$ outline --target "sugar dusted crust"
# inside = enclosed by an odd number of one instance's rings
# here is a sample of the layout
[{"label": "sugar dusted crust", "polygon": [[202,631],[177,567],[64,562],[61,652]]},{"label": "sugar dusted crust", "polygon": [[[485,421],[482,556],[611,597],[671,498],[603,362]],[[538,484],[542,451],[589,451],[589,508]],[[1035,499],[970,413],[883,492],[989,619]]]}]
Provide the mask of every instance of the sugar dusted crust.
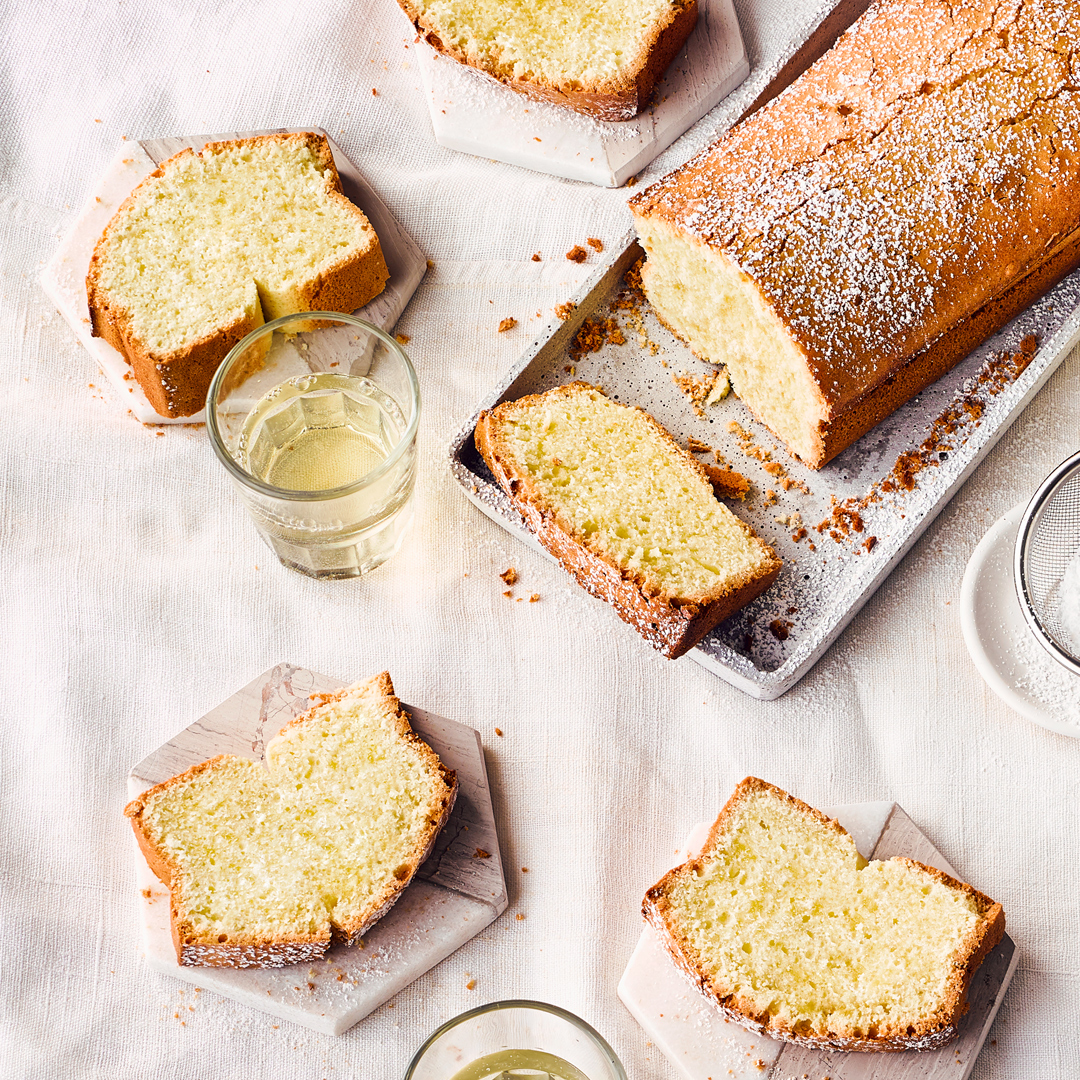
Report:
[{"label": "sugar dusted crust", "polygon": [[[253,281],[249,303],[230,320],[205,327],[205,332],[176,349],[161,351],[147,344],[139,335],[121,297],[114,296],[102,283],[102,272],[109,255],[110,234],[144,198],[152,198],[155,187],[175,163],[196,155],[186,148],[163,163],[140,183],[121,205],[98,241],[90,263],[86,283],[92,335],[104,339],[127,359],[136,378],[156,412],[167,417],[189,416],[203,409],[212,377],[231,347],[266,321]],[[325,198],[345,210],[359,225],[366,240],[305,279],[298,285],[298,310],[355,311],[384,290],[389,274],[378,238],[363,213],[344,196],[328,141],[320,134],[309,132],[262,136],[207,144],[199,154],[214,154],[271,143],[303,145],[312,153],[325,180]]]},{"label": "sugar dusted crust", "polygon": [[[643,236],[654,221],[673,229],[687,245],[703,245],[729,265],[772,312],[822,395],[815,448],[801,447],[804,462],[818,468],[950,368],[1080,264],[1080,109],[1076,57],[1080,52],[1080,9],[1070,0],[982,0],[958,6],[943,0],[878,0],[803,77],[718,142],[630,202]],[[701,340],[673,314],[664,320],[704,356]],[[645,293],[655,293],[646,262]]]},{"label": "sugar dusted crust", "polygon": [[[576,529],[517,464],[499,434],[499,421],[514,410],[529,408],[547,395],[530,395],[481,413],[474,435],[476,446],[501,487],[524,517],[539,541],[590,594],[611,604],[622,619],[634,627],[653,647],[669,658],[681,656],[699,642],[716,625],[755,598],[776,580],[782,565],[775,553],[756,537],[748,525],[739,521],[746,534],[759,544],[763,559],[758,571],[732,583],[730,587],[688,596],[674,596],[655,590],[640,572],[620,565]],[[651,415],[635,407],[636,414],[658,435],[665,448],[712,491],[711,479],[703,464],[678,444]],[[584,390],[603,394],[589,384],[574,382],[546,392],[553,397],[570,397]]]},{"label": "sugar dusted crust", "polygon": [[[223,941],[195,928],[185,913],[180,866],[154,838],[143,815],[148,803],[165,790],[186,784],[194,778],[209,773],[232,759],[222,754],[147,790],[125,807],[139,847],[153,873],[170,889],[170,916],[173,941],[179,963],[184,966],[207,966],[237,968],[276,967],[313,960],[323,956],[334,940],[353,945],[391,909],[431,851],[454,806],[458,790],[456,775],[444,767],[432,749],[414,733],[395,693],[389,674],[385,671],[368,682],[369,691],[382,699],[383,709],[392,716],[396,737],[411,746],[432,772],[440,777],[444,792],[430,811],[426,829],[379,893],[371,897],[365,909],[338,925],[331,925],[326,933],[260,937],[230,931]],[[346,687],[337,693],[312,696],[310,709],[283,726],[276,739],[318,718],[318,712],[327,705],[343,700],[356,687]]]},{"label": "sugar dusted crust", "polygon": [[673,926],[670,888],[682,876],[698,873],[720,843],[727,826],[745,799],[761,793],[782,801],[840,836],[848,835],[839,823],[776,787],[752,776],[742,780],[716,819],[699,856],[670,871],[644,895],[642,912],[682,974],[725,1018],[753,1032],[815,1049],[845,1051],[882,1051],[931,1050],[945,1045],[957,1037],[959,1021],[967,1010],[966,992],[978,967],[1003,938],[1005,922],[1002,906],[963,882],[928,866],[906,858],[893,859],[972,899],[980,919],[960,945],[947,978],[945,998],[937,1012],[903,1028],[878,1025],[873,1037],[843,1029],[820,1035],[800,1033],[774,1015],[760,1011],[754,1002],[715,985],[702,966],[701,959],[689,941]]},{"label": "sugar dusted crust", "polygon": [[673,0],[665,17],[653,24],[638,53],[618,76],[601,82],[554,82],[538,74],[535,79],[514,78],[499,71],[482,56],[467,52],[448,41],[446,32],[433,22],[414,0],[398,0],[419,35],[438,51],[518,93],[608,122],[616,122],[632,119],[648,105],[658,82],[690,36],[698,20],[698,0]]}]

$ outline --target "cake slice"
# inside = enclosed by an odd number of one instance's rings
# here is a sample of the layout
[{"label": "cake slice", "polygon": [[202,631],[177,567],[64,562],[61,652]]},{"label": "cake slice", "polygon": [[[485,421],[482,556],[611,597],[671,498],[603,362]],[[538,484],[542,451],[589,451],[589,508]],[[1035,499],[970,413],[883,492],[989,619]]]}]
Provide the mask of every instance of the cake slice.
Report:
[{"label": "cake slice", "polygon": [[412,731],[386,672],[374,678],[320,698],[308,712],[290,722],[265,746],[266,765],[227,755],[218,756],[144,792],[124,809],[151,869],[170,889],[172,934],[180,965],[273,968],[322,956],[334,938],[353,943],[392,906],[431,850],[456,798],[456,778]]},{"label": "cake slice", "polygon": [[655,85],[692,32],[698,17],[697,0],[398,0],[419,32],[435,48],[534,99],[547,101],[609,122],[631,119],[648,104]]},{"label": "cake slice", "polygon": [[607,601],[658,650],[672,659],[688,651],[716,625],[764,591],[776,579],[782,564],[773,551],[716,498],[705,467],[676,443],[657,421],[640,409],[615,403],[595,387],[577,382],[499,405],[479,418],[474,440],[486,463],[545,548],[593,595]]},{"label": "cake slice", "polygon": [[703,359],[726,366],[735,392],[754,415],[811,468],[820,467],[945,372],[1080,264],[1080,122],[1074,57],[1080,53],[1080,7],[1072,0],[1001,4],[994,0],[876,0],[836,45],[785,91],[700,154],[630,201],[647,260],[641,273],[645,292],[661,319]]},{"label": "cake slice", "polygon": [[839,1050],[935,1049],[956,1037],[958,1020],[967,1009],[966,991],[978,966],[1003,937],[1005,921],[1001,905],[943,873],[903,857],[866,863],[848,833],[832,820],[772,785],[751,777],[741,783],[713,825],[700,856],[667,873],[645,896],[643,911],[680,969],[725,1016],[758,1033],[817,1048]]},{"label": "cake slice", "polygon": [[187,148],[165,162],[135,189],[110,221],[95,248],[86,279],[93,336],[103,338],[125,356],[155,411],[168,418],[192,415],[203,408],[210,381],[230,348],[250,331],[278,316],[312,310],[353,312],[382,291],[389,275],[378,237],[363,212],[344,196],[326,137],[316,133],[294,133],[207,144],[198,155]]}]

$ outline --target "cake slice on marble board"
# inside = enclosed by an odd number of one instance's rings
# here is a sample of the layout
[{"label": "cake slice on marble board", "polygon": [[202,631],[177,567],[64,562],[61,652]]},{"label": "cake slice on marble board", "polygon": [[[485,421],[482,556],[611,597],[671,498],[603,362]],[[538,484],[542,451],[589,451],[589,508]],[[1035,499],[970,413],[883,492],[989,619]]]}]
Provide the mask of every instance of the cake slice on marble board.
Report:
[{"label": "cake slice on marble board", "polygon": [[979,964],[1003,938],[1005,921],[1001,905],[943,872],[904,857],[866,863],[849,834],[836,822],[770,784],[750,776],[740,784],[713,825],[701,854],[671,871],[646,893],[642,911],[679,969],[724,1016],[755,1032],[813,1048],[848,1051],[934,1049],[954,1039],[966,1007],[966,993]]}]

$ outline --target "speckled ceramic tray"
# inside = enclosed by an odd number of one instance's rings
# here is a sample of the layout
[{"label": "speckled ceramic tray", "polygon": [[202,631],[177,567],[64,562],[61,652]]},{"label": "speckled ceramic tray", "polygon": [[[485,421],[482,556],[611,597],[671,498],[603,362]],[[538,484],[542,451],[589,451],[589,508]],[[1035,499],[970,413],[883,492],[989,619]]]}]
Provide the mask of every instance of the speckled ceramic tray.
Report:
[{"label": "speckled ceramic tray", "polygon": [[[715,448],[753,484],[747,501],[731,504],[782,556],[785,565],[777,584],[715,630],[687,656],[747,692],[763,699],[777,698],[804,676],[910,548],[1080,338],[1080,271],[1071,275],[931,387],[897,411],[817,473],[792,460],[732,395],[697,414],[672,377],[684,373],[700,376],[716,369],[698,360],[642,305],[640,333],[625,310],[609,311],[626,271],[642,254],[631,232],[573,298],[577,306],[567,321],[553,320],[452,440],[450,465],[468,497],[485,513],[538,549],[536,542],[475,451],[472,436],[480,409],[577,379],[600,385],[614,399],[644,407],[685,446],[693,439]],[[627,340],[578,357],[569,355],[576,334],[587,317],[615,315]],[[1036,335],[1038,349],[1019,375],[1006,370],[1002,358],[1016,353],[1027,335]],[[834,504],[848,504],[859,514],[818,530],[814,527],[834,516]],[[746,446],[768,452],[772,460],[758,460],[743,451]],[[784,524],[796,512],[808,534],[797,542],[799,524]],[[728,429],[733,420],[752,436],[752,442]],[[582,603],[599,603],[582,593]],[[889,479],[896,470],[907,477]]]}]

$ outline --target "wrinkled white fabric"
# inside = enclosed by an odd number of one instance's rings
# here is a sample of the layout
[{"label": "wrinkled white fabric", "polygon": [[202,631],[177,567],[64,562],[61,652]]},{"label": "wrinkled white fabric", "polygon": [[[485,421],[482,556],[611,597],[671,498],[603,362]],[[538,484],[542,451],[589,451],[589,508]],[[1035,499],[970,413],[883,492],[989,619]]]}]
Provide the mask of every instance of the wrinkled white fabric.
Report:
[{"label": "wrinkled white fabric", "polygon": [[[527,345],[545,315],[588,273],[562,254],[591,235],[613,244],[629,225],[625,196],[446,151],[432,142],[409,24],[392,0],[0,2],[0,529],[3,666],[0,681],[0,1078],[397,1077],[431,1029],[465,1008],[507,996],[545,999],[580,1013],[609,1039],[635,1079],[676,1075],[617,1000],[615,986],[640,932],[639,903],[693,823],[713,816],[739,778],[755,773],[818,805],[896,799],[966,878],[1004,904],[1020,967],[973,1077],[1074,1078],[1080,1071],[1080,811],[1080,742],[1046,732],[1011,712],[981,681],[960,637],[958,599],[963,567],[983,532],[1079,444],[1080,352],[1073,353],[813,672],[779,702],[755,702],[686,659],[668,663],[558,571],[468,504],[446,468],[446,441]],[[319,584],[280,568],[259,541],[199,428],[145,429],[131,418],[41,291],[36,276],[122,139],[312,123],[328,128],[435,264],[400,321],[424,389],[418,521],[400,555],[365,581]],[[478,728],[485,743],[512,903],[505,916],[342,1038],[319,1036],[149,972],[140,959],[133,848],[122,813],[129,767],[260,672],[283,659],[346,680],[389,669],[404,700]],[[799,27],[816,5],[743,0],[739,14],[754,62]],[[678,164],[712,134],[708,117],[649,170],[646,180]],[[497,574],[512,564],[537,604],[508,602]],[[520,320],[515,331],[495,332],[506,315]]]}]

